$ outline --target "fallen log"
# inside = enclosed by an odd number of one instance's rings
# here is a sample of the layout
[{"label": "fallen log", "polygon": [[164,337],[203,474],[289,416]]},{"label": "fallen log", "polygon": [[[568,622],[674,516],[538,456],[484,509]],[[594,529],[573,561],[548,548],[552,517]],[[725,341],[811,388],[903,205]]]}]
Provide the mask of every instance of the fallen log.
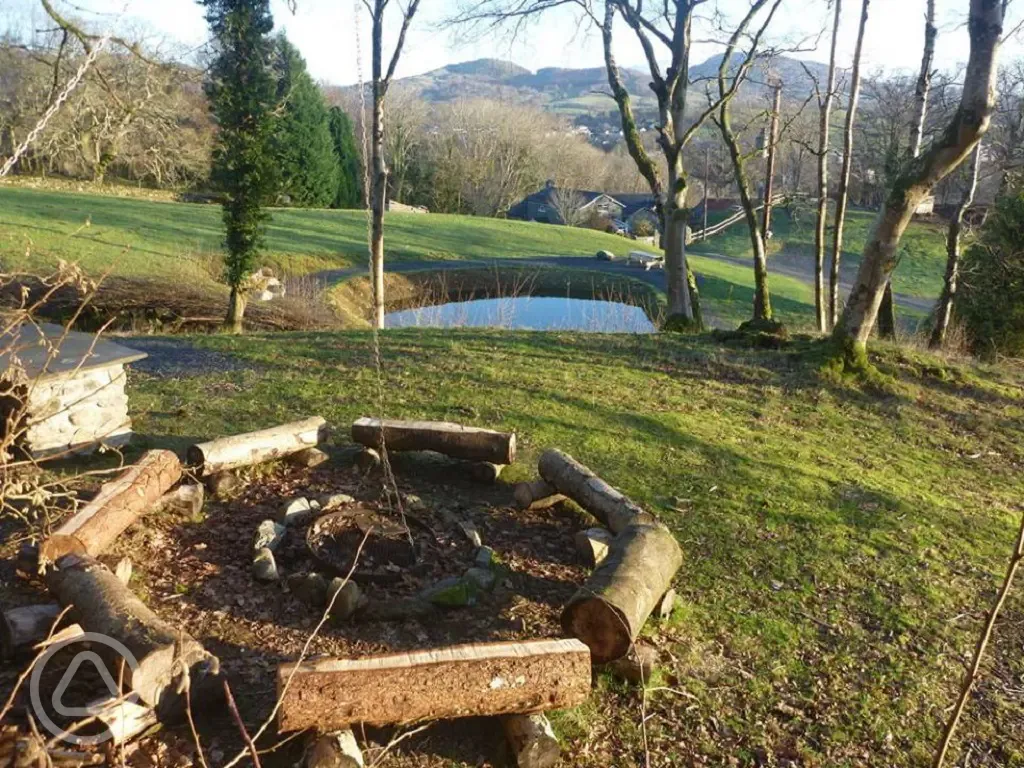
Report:
[{"label": "fallen log", "polygon": [[570,498],[599,520],[616,535],[630,526],[640,524],[650,525],[656,523],[656,518],[620,492],[598,477],[589,469],[562,451],[551,449],[541,455],[538,464],[540,475],[554,488]]},{"label": "fallen log", "polygon": [[586,646],[574,639],[465,645],[432,650],[353,659],[328,659],[281,665],[278,671],[279,727],[283,732],[308,728],[337,729],[360,723],[373,725],[406,724],[430,720],[533,712],[576,706],[588,697],[591,684],[590,654]]},{"label": "fallen log", "polygon": [[560,746],[547,717],[541,714],[531,715],[510,715],[502,718],[502,725],[512,753],[518,768],[551,768],[560,760]]},{"label": "fallen log", "polygon": [[488,462],[473,462],[469,464],[469,474],[477,482],[488,484],[493,484],[497,482],[502,472],[505,468],[505,465]]},{"label": "fallen log", "polygon": [[543,479],[537,479],[533,481],[519,483],[515,486],[514,495],[517,507],[522,510],[538,510],[548,508],[565,500],[565,496],[561,494],[549,483]]},{"label": "fallen log", "polygon": [[[134,664],[125,663],[124,678],[129,688],[148,706],[156,709],[161,718],[174,716],[183,710],[184,701],[182,683],[186,673],[191,681],[193,702],[197,701],[208,679],[216,676],[219,670],[219,661],[182,629],[160,618],[140,600],[107,568],[92,557],[72,554],[61,558],[45,577],[47,587],[63,606],[72,606],[75,618],[87,633],[101,634],[121,644],[134,658]],[[97,643],[97,650],[105,650]]]},{"label": "fallen log", "polygon": [[103,485],[95,498],[89,502],[39,546],[39,566],[44,568],[65,555],[74,554],[97,556],[105,551],[115,539],[144,513],[152,508],[158,501],[181,477],[182,467],[174,452],[163,450],[152,450],[146,452],[139,460],[114,480]]},{"label": "fallen log", "polygon": [[682,562],[681,550],[673,535],[661,525],[639,525],[628,527],[614,539],[605,558],[566,606],[561,617],[563,629],[569,634],[582,640],[590,649],[595,663],[603,663],[619,659],[626,655],[647,619],[669,587],[672,579]]},{"label": "fallen log", "polygon": [[516,439],[514,433],[506,433],[445,422],[382,420],[363,417],[354,422],[351,431],[353,441],[371,449],[378,449],[381,444],[382,433],[387,450],[399,452],[404,451],[428,450],[443,454],[453,458],[504,465],[513,464],[516,454]]},{"label": "fallen log", "polygon": [[315,735],[312,743],[307,752],[305,768],[363,768],[364,760],[354,734],[350,728],[330,733]]},{"label": "fallen log", "polygon": [[107,736],[106,742],[113,746],[118,746],[147,731],[158,723],[157,715],[152,708],[127,700],[115,698],[97,700],[85,706],[86,712],[105,728]]},{"label": "fallen log", "polygon": [[326,427],[326,421],[319,416],[306,419],[255,432],[225,437],[192,446],[187,449],[187,463],[196,468],[201,477],[228,470],[262,463],[287,456],[317,445]]}]

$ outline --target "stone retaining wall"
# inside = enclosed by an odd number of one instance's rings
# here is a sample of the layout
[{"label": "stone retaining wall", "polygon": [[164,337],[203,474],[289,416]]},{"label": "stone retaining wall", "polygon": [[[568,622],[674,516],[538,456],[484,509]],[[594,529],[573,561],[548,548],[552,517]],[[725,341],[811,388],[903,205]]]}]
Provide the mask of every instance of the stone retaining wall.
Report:
[{"label": "stone retaining wall", "polygon": [[36,381],[29,396],[28,411],[28,428],[25,438],[26,446],[33,456],[42,457],[67,452],[83,453],[93,451],[101,444],[119,446],[128,442],[131,434],[131,422],[129,417],[125,367],[120,362],[106,367],[46,376]]}]

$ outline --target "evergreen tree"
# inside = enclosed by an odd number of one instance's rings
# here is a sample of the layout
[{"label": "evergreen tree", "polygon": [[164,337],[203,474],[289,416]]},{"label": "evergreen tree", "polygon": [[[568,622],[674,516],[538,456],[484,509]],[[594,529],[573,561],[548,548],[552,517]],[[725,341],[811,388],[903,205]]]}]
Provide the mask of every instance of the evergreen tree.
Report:
[{"label": "evergreen tree", "polygon": [[274,139],[274,153],[281,175],[279,195],[290,197],[290,204],[303,207],[327,207],[334,201],[340,172],[329,125],[328,113],[321,91],[308,73],[305,61],[295,47],[282,34],[276,41],[276,68],[278,76],[278,98],[281,108]]},{"label": "evergreen tree", "polygon": [[270,152],[270,140],[274,131],[275,83],[271,67],[273,43],[268,36],[273,26],[268,0],[201,0],[213,36],[216,56],[211,66],[205,88],[218,129],[211,174],[213,182],[224,194],[223,216],[226,232],[225,275],[232,291],[225,325],[235,332],[241,332],[245,305],[243,283],[252,270],[263,241],[267,213],[262,208],[264,201],[275,187],[275,168]]},{"label": "evergreen tree", "polygon": [[329,121],[334,151],[339,164],[339,181],[332,207],[342,209],[362,207],[362,167],[350,117],[339,107],[335,106],[330,109]]}]

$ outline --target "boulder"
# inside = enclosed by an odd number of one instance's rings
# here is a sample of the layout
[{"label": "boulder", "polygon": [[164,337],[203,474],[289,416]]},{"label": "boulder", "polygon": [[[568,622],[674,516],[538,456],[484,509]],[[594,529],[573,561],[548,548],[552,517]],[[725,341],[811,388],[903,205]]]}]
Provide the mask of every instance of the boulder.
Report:
[{"label": "boulder", "polygon": [[268,519],[261,522],[257,528],[252,541],[252,548],[255,553],[264,548],[268,549],[274,553],[283,541],[287,528],[283,525]]},{"label": "boulder", "polygon": [[614,258],[614,254],[607,250],[600,250],[596,252],[595,258],[599,261],[613,261],[615,257]]},{"label": "boulder", "polygon": [[252,573],[254,578],[259,581],[268,583],[278,581],[279,575],[273,552],[267,546],[259,549],[254,558],[252,565]]}]

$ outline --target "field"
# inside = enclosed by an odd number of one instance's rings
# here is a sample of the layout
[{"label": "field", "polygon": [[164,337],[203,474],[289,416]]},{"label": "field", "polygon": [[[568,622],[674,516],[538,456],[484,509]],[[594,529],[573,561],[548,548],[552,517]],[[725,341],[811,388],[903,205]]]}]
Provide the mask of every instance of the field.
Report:
[{"label": "field", "polygon": [[[632,337],[543,333],[408,330],[387,333],[383,352],[387,416],[454,420],[517,431],[523,453],[507,480],[528,479],[539,451],[555,445],[572,453],[662,517],[682,543],[686,558],[675,585],[683,600],[668,624],[651,624],[645,636],[660,652],[663,670],[646,697],[602,673],[588,705],[555,720],[573,766],[643,766],[642,711],[653,765],[921,766],[927,764],[987,607],[991,602],[1010,551],[1024,496],[1024,371],[960,366],[879,344],[875,360],[889,381],[882,390],[832,382],[818,374],[813,345],[778,353],[736,350],[702,337]],[[343,430],[354,417],[376,412],[376,385],[369,333],[195,337],[200,348],[233,356],[242,367],[177,379],[135,374],[132,384],[136,426],[150,444],[182,446],[191,438],[243,431],[318,412]],[[1024,714],[1019,681],[1024,673],[1024,597],[1019,589],[1011,595],[959,736],[955,764],[978,766],[1024,766]],[[494,763],[484,728],[474,727],[458,751],[435,751],[448,741],[431,730],[401,745],[396,765],[463,766]],[[146,585],[173,595],[174,579],[157,572]]]}]

